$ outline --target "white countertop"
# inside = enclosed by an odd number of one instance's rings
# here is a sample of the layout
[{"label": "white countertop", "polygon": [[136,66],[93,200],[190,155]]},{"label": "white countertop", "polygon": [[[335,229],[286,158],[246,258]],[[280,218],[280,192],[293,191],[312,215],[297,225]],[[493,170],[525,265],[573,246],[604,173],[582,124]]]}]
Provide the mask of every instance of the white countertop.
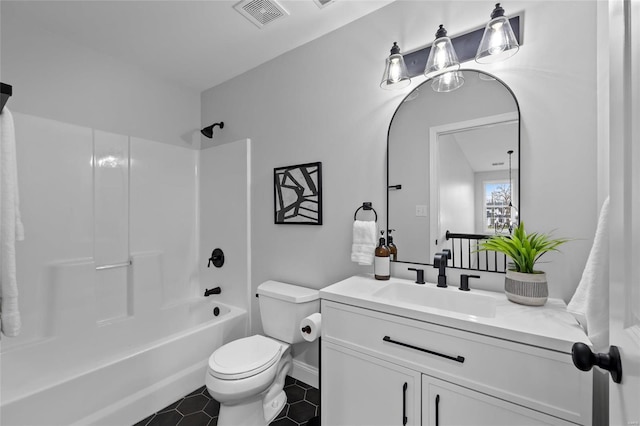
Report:
[{"label": "white countertop", "polygon": [[[557,351],[570,354],[573,343],[580,342],[592,345],[584,331],[571,314],[567,312],[565,302],[559,299],[549,299],[545,305],[540,307],[525,306],[510,302],[503,293],[471,289],[467,294],[476,293],[496,299],[495,317],[485,317],[465,314],[411,303],[391,302],[372,295],[387,284],[395,283],[417,285],[409,280],[392,277],[389,281],[375,280],[372,275],[359,275],[351,277],[320,290],[320,299],[351,305],[480,334]],[[458,291],[457,286],[445,288],[438,288],[437,291]],[[437,287],[432,283],[427,283],[423,285]],[[466,293],[462,293],[455,297],[464,297]]]}]

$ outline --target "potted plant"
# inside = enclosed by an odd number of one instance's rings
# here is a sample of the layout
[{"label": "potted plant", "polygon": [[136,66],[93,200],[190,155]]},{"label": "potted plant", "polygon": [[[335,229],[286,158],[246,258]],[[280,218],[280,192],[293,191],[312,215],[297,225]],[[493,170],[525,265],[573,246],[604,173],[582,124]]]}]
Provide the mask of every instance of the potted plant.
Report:
[{"label": "potted plant", "polygon": [[570,240],[565,238],[551,238],[550,234],[534,233],[526,233],[523,221],[514,230],[512,235],[495,235],[479,243],[477,251],[493,251],[505,254],[512,262],[506,273],[505,284],[505,294],[510,301],[521,304],[533,306],[540,306],[545,304],[548,297],[548,286],[545,272],[535,270],[535,265],[542,255],[550,251],[557,251],[558,246]]}]

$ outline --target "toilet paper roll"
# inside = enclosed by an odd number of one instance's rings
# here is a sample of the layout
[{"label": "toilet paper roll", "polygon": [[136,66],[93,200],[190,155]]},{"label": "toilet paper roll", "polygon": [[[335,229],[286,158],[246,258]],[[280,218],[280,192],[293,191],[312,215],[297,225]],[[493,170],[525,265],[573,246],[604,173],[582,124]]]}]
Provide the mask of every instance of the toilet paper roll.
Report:
[{"label": "toilet paper roll", "polygon": [[320,336],[321,330],[321,313],[315,313],[308,316],[303,319],[300,324],[301,333],[304,340],[311,342],[316,340]]}]

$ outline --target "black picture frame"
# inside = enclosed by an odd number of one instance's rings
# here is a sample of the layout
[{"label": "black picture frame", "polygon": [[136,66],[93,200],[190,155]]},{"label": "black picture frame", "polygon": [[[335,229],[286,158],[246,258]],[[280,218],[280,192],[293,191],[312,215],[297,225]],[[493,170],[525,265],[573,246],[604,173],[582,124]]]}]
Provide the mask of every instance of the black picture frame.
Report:
[{"label": "black picture frame", "polygon": [[323,221],[322,212],[322,162],[317,162],[274,168],[274,224],[322,225]]}]

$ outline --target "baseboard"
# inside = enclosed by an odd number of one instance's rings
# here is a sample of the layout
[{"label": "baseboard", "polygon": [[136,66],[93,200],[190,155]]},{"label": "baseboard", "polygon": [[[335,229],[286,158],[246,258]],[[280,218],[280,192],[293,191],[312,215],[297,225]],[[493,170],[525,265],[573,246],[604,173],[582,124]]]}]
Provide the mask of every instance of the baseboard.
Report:
[{"label": "baseboard", "polygon": [[297,380],[301,381],[316,388],[320,387],[319,386],[319,372],[318,368],[310,365],[298,360],[294,359],[290,376]]}]

